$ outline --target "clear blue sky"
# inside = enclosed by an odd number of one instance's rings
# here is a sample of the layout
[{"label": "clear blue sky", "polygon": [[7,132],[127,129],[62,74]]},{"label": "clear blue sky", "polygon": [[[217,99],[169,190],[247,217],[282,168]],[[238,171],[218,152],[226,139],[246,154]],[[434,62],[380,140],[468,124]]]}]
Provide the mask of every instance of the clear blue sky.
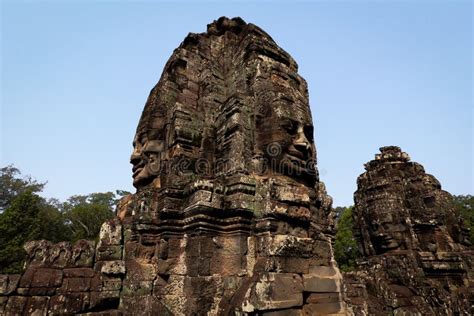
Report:
[{"label": "clear blue sky", "polygon": [[337,205],[352,205],[357,176],[363,172],[363,164],[372,159],[380,146],[396,144],[439,179],[445,189],[455,194],[473,194],[473,178],[472,19],[473,9],[471,1],[383,1],[261,2],[257,5],[246,2],[171,3],[110,1],[54,2],[34,2],[2,1],[1,26],[1,165],[12,164],[41,181],[49,181],[43,195],[64,200],[71,195],[122,189],[133,191],[129,160],[135,128],[149,92],[158,80],[166,61],[188,32],[204,32],[207,24],[221,16],[238,16],[263,28],[299,63],[301,75],[308,81],[321,177]]}]

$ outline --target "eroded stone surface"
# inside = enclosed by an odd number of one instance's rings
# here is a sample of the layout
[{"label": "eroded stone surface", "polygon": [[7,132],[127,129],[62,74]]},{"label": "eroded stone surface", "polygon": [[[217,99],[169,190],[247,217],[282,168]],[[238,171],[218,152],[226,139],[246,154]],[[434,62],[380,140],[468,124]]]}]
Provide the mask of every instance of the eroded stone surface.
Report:
[{"label": "eroded stone surface", "polygon": [[[87,242],[53,244],[43,241],[27,243],[28,267],[15,290],[11,290],[9,278],[0,278],[1,305],[7,314],[27,312],[58,314],[90,313],[138,315],[301,315],[347,313],[346,306],[342,299],[341,276],[334,262],[331,247],[334,228],[330,199],[318,175],[312,123],[306,82],[297,72],[297,63],[261,29],[238,18],[221,18],[208,25],[207,32],[198,34],[190,33],[174,52],[165,66],[160,80],[150,93],[137,128],[131,159],[134,185],[138,192],[123,199],[118,206],[117,218],[103,224],[98,245]],[[327,297],[311,296],[323,292]]]},{"label": "eroded stone surface", "polygon": [[358,189],[355,195],[355,206],[353,212],[355,234],[364,257],[357,271],[343,274],[348,297],[356,314],[382,314],[386,313],[416,315],[462,315],[473,314],[473,252],[460,218],[456,213],[449,193],[440,189],[441,185],[432,175],[426,174],[423,167],[415,162],[411,162],[409,156],[396,146],[382,147],[374,159],[365,165],[366,172],[358,178]]},{"label": "eroded stone surface", "polygon": [[[165,66],[160,80],[150,93],[137,128],[131,160],[134,185],[138,192],[121,200],[117,208],[117,217],[103,224],[98,243],[82,240],[74,244],[34,241],[26,243],[27,267],[23,275],[0,275],[0,315],[60,315],[69,314],[115,315],[334,315],[473,315],[473,254],[462,225],[452,206],[450,194],[442,190],[438,181],[397,147],[384,147],[359,178],[354,211],[355,234],[364,257],[356,271],[344,274],[344,281],[334,261],[331,244],[334,232],[334,219],[331,210],[332,201],[318,175],[312,123],[306,82],[297,72],[297,63],[261,29],[238,18],[221,18],[208,25],[206,33],[190,33],[174,52]],[[343,290],[346,294],[349,308],[343,300]]]}]

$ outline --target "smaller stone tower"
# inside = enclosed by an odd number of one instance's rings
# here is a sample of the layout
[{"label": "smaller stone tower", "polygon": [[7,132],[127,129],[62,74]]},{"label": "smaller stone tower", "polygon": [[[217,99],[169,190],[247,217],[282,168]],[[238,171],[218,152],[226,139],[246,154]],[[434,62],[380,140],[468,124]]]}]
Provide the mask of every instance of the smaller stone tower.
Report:
[{"label": "smaller stone tower", "polygon": [[345,273],[345,280],[349,298],[356,314],[364,314],[405,313],[421,315],[463,315],[472,314],[473,294],[473,252],[460,219],[455,211],[451,194],[442,189],[435,177],[426,173],[421,165],[415,162],[411,162],[409,156],[397,146],[380,147],[380,154],[365,165],[366,172],[359,176],[357,183],[358,188],[355,194],[355,204],[353,215],[355,235],[364,258],[357,272]]}]

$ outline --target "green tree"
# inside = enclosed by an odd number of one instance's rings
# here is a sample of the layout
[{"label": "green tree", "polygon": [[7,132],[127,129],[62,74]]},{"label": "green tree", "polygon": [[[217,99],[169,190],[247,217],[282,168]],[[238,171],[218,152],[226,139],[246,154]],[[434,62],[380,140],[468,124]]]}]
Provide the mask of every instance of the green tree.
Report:
[{"label": "green tree", "polygon": [[66,237],[67,230],[61,213],[56,209],[50,205],[42,198],[32,191],[24,191],[12,199],[11,202],[0,216],[0,273],[16,273],[21,272],[25,255],[23,247],[24,243],[30,240],[46,239],[56,243]]},{"label": "green tree", "polygon": [[474,196],[470,195],[457,195],[453,196],[456,209],[459,213],[462,218],[466,227],[470,229],[470,234],[469,239],[472,245],[474,245]]},{"label": "green tree", "polygon": [[22,177],[20,171],[12,165],[9,165],[0,169],[0,213],[4,211],[15,197],[26,191],[35,192],[41,192],[46,184],[44,183],[40,183],[35,180],[29,176]]},{"label": "green tree", "polygon": [[343,207],[340,206],[333,208],[333,211],[335,215],[335,218],[336,222],[339,221],[340,218],[342,214],[347,208],[348,207]]},{"label": "green tree", "polygon": [[107,192],[103,193],[94,193],[87,195],[76,195],[69,198],[68,201],[63,204],[62,208],[69,228],[71,233],[71,240],[75,241],[81,239],[97,239],[99,235],[101,225],[105,221],[115,216],[114,209],[118,199],[117,195],[112,192]]},{"label": "green tree", "polygon": [[76,195],[71,197],[63,203],[56,199],[46,200],[38,195],[44,187],[45,183],[40,183],[30,177],[23,177],[18,169],[10,165],[0,169],[0,273],[17,273],[21,272],[25,255],[23,247],[24,243],[31,240],[45,239],[52,242],[67,241],[75,241],[79,239],[97,239],[102,223],[109,218],[113,217],[115,205],[121,197],[129,193],[125,191],[94,193],[87,195]]},{"label": "green tree", "polygon": [[335,238],[334,250],[335,258],[338,263],[339,267],[344,271],[348,271],[354,268],[356,263],[356,259],[360,257],[360,254],[358,249],[357,244],[354,238],[352,228],[353,224],[352,217],[352,207],[346,207],[339,210],[339,214],[337,223],[336,227],[337,231]]}]

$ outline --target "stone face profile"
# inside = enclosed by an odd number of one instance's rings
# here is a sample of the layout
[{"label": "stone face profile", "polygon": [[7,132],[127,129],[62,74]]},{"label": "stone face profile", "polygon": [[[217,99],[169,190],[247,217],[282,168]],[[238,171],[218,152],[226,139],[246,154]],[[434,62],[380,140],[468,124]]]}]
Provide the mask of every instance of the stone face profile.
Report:
[{"label": "stone face profile", "polygon": [[298,74],[296,62],[261,29],[238,18],[221,18],[209,25],[205,33],[189,34],[168,60],[158,84],[151,90],[137,128],[130,159],[136,193],[122,200],[118,208],[118,218],[104,223],[98,245],[45,244],[41,241],[28,244],[29,262],[26,273],[21,276],[7,276],[0,285],[0,310],[4,313],[110,313],[129,315],[304,315],[328,314],[341,315],[348,313],[342,294],[342,277],[333,258],[331,243],[334,231],[331,209],[331,200],[318,176],[312,123],[306,81]]},{"label": "stone face profile", "polygon": [[262,29],[239,18],[221,18],[209,24],[205,33],[190,33],[170,57],[157,84],[150,92],[137,127],[130,159],[135,193],[122,199],[117,207],[117,217],[104,223],[97,242],[81,240],[74,244],[31,241],[24,246],[27,253],[26,271],[21,275],[0,275],[0,315],[241,315],[258,316],[348,315],[473,315],[473,254],[461,222],[453,208],[450,194],[442,190],[438,181],[396,146],[383,147],[375,159],[366,164],[366,172],[359,177],[353,213],[354,231],[363,257],[355,271],[340,274],[333,255],[334,220],[332,202],[319,178],[307,84],[299,74],[296,62]]},{"label": "stone face profile", "polygon": [[344,276],[349,298],[356,313],[375,314],[389,313],[411,315],[467,315],[473,313],[473,253],[467,238],[466,232],[455,210],[451,195],[441,189],[440,183],[431,175],[426,173],[421,165],[411,161],[408,155],[396,146],[382,147],[374,159],[365,165],[366,172],[359,176],[357,182],[358,188],[355,194],[355,206],[353,210],[354,231],[361,251],[364,257],[356,272],[345,273]]}]

